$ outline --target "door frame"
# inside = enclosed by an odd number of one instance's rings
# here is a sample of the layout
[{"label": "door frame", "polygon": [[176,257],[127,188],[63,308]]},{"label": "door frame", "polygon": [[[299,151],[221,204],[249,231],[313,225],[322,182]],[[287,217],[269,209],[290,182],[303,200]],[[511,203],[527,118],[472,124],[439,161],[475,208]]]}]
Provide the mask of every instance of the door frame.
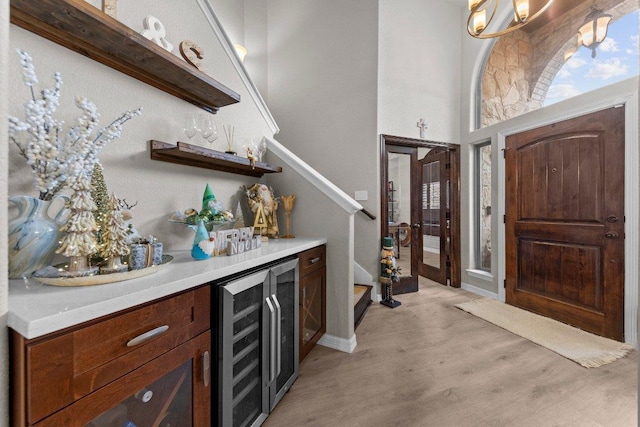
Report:
[{"label": "door frame", "polygon": [[[637,193],[637,189],[640,182],[640,150],[638,146],[638,91],[603,99],[560,114],[556,110],[548,112],[540,111],[542,119],[532,122],[531,118],[526,123],[496,133],[497,156],[498,184],[498,202],[499,218],[503,218],[506,213],[505,201],[506,189],[506,164],[502,153],[506,146],[506,137],[518,133],[559,122],[620,105],[625,104],[625,184],[625,220],[625,277],[624,281],[625,297],[624,329],[625,341],[637,348],[638,344],[638,308],[640,268],[638,261],[640,250],[640,200]],[[504,221],[499,220],[497,249],[498,259],[506,260],[506,250],[505,245],[506,233]],[[506,264],[500,261],[498,273],[498,299],[505,303],[506,295],[504,285],[506,278]]]},{"label": "door frame", "polygon": [[[415,148],[446,148],[451,154],[451,233],[451,269],[450,286],[460,288],[461,284],[461,253],[460,228],[460,145],[412,138],[381,134],[380,139],[380,221],[380,239],[388,234],[388,214],[386,197],[387,175],[387,145]],[[415,274],[418,275],[417,267]]]}]

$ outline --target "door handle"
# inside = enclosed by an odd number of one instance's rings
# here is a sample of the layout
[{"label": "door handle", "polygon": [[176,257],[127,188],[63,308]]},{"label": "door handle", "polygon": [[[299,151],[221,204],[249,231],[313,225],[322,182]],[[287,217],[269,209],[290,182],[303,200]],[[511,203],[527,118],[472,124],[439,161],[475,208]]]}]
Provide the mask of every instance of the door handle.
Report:
[{"label": "door handle", "polygon": [[126,347],[133,347],[144,343],[164,333],[170,328],[167,324],[162,326],[158,327],[139,335],[127,342]]},{"label": "door handle", "polygon": [[276,362],[276,377],[281,374],[282,346],[282,336],[281,338],[282,330],[282,313],[281,306],[275,294],[272,294],[272,298],[275,306],[276,312],[276,317],[277,321],[276,324],[276,336],[275,334],[276,342],[276,353],[277,357]]},{"label": "door handle", "polygon": [[276,313],[273,305],[269,297],[266,298],[266,303],[270,312],[270,341],[269,345],[270,349],[269,371],[269,382],[275,381],[276,373],[276,336],[276,318],[275,320]]},{"label": "door handle", "polygon": [[208,387],[210,380],[210,355],[208,351],[205,351],[201,357],[202,361],[202,368],[203,382],[205,387]]},{"label": "door handle", "polygon": [[411,226],[412,228],[417,230],[418,229],[420,228],[420,223],[416,223]]},{"label": "door handle", "polygon": [[605,232],[605,237],[612,239],[618,238],[619,236],[619,234],[615,232],[607,232],[606,234]]}]

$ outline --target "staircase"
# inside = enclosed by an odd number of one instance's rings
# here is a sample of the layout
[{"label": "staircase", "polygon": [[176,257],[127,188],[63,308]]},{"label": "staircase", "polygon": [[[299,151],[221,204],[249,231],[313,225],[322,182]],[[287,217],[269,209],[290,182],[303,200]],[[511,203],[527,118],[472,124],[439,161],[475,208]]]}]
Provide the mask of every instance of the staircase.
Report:
[{"label": "staircase", "polygon": [[371,303],[371,296],[372,286],[356,284],[354,287],[354,330],[356,329],[364,317]]}]

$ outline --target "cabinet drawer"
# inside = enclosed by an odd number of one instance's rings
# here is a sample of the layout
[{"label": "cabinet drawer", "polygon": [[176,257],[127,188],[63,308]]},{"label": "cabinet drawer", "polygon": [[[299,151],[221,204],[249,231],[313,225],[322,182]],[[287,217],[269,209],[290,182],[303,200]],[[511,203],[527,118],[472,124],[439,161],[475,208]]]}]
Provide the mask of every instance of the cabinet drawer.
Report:
[{"label": "cabinet drawer", "polygon": [[321,268],[325,267],[326,263],[326,247],[327,246],[323,245],[306,251],[298,254],[299,260],[299,272],[300,278],[308,274]]},{"label": "cabinet drawer", "polygon": [[26,381],[26,389],[21,391],[28,423],[32,424],[46,416],[132,371],[139,366],[176,347],[208,329],[210,322],[210,287],[203,287],[188,292],[113,315],[54,336],[26,341],[16,334],[16,348],[24,348],[23,354],[19,354],[18,369],[24,373]]}]

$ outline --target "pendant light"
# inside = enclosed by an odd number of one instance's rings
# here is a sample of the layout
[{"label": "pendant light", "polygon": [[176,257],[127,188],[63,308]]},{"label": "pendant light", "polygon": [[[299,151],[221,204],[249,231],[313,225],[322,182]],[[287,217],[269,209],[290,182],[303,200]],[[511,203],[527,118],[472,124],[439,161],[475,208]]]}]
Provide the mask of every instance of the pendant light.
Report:
[{"label": "pendant light", "polygon": [[513,22],[504,30],[493,32],[484,32],[493,20],[501,0],[470,0],[468,5],[470,12],[467,22],[467,30],[470,35],[476,38],[483,39],[499,37],[521,28],[541,15],[552,4],[553,0],[549,0],[534,14],[530,16],[530,9],[529,0],[511,0],[513,10],[514,18]]},{"label": "pendant light", "polygon": [[598,9],[592,6],[591,11],[586,17],[585,22],[578,31],[579,43],[587,48],[592,50],[592,58],[596,58],[596,49],[605,39],[607,35],[609,25],[612,19],[612,15],[604,13],[602,9]]}]

